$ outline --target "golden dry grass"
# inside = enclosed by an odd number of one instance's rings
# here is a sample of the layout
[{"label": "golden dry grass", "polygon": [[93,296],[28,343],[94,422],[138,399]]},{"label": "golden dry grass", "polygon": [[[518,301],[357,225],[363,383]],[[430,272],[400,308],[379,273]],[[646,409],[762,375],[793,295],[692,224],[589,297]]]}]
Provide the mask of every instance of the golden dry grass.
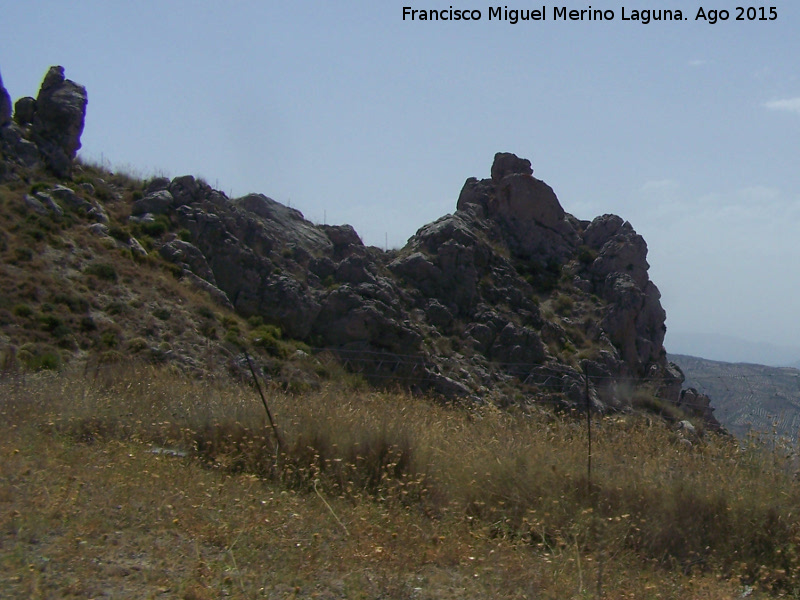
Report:
[{"label": "golden dry grass", "polygon": [[751,585],[753,598],[772,594],[797,597],[800,491],[780,456],[710,436],[688,448],[661,422],[631,416],[603,419],[595,430],[591,494],[586,481],[586,431],[583,419],[536,412],[514,414],[489,407],[469,409],[444,406],[401,394],[332,387],[297,397],[269,389],[267,397],[286,445],[278,454],[255,389],[225,381],[197,381],[160,368],[115,365],[91,374],[39,374],[0,382],[0,597],[30,598],[579,598],[737,598]]}]

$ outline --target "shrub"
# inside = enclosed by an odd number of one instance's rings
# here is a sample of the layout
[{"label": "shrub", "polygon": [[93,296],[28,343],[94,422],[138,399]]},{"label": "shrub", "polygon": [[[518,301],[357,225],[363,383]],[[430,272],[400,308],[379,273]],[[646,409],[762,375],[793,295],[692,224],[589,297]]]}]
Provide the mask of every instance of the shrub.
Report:
[{"label": "shrub", "polygon": [[170,319],[171,313],[169,309],[162,307],[158,307],[153,310],[152,314],[160,320],[165,321]]},{"label": "shrub", "polygon": [[62,366],[62,359],[58,350],[45,345],[33,344],[26,344],[17,352],[17,358],[27,369],[35,371],[44,370],[60,370]]},{"label": "shrub", "polygon": [[564,294],[560,294],[553,300],[553,305],[556,312],[561,315],[566,315],[571,312],[574,306],[574,300],[569,296]]},{"label": "shrub", "polygon": [[114,282],[116,282],[118,277],[117,272],[114,266],[108,263],[93,263],[84,269],[85,274],[91,275],[103,280]]},{"label": "shrub", "polygon": [[137,353],[149,348],[148,342],[144,338],[139,337],[129,340],[126,345],[127,350],[133,353]]},{"label": "shrub", "polygon": [[83,313],[89,310],[89,303],[86,298],[79,296],[75,296],[65,293],[58,293],[53,296],[53,302],[67,306],[72,313]]},{"label": "shrub", "polygon": [[85,332],[89,332],[97,330],[97,325],[92,317],[88,315],[81,317],[79,325],[80,331]]},{"label": "shrub", "polygon": [[100,337],[100,341],[102,345],[108,348],[114,348],[119,344],[118,336],[116,332],[111,330],[107,330],[102,333]]},{"label": "shrub", "polygon": [[578,249],[577,255],[579,262],[585,265],[588,265],[594,262],[598,255],[597,251],[593,250],[593,249],[586,245],[581,245]]},{"label": "shrub", "polygon": [[146,221],[139,224],[141,231],[147,235],[155,238],[159,237],[165,233],[170,229],[170,224],[167,218],[163,215],[158,215],[154,221]]},{"label": "shrub", "polygon": [[126,228],[118,226],[113,226],[109,228],[109,235],[113,238],[121,242],[126,243],[130,240],[131,236],[130,231]]},{"label": "shrub", "polygon": [[33,315],[33,309],[26,304],[18,304],[13,307],[12,311],[14,315],[19,316],[17,317],[27,318]]},{"label": "shrub", "polygon": [[264,324],[251,331],[248,336],[251,343],[255,346],[263,348],[271,355],[285,357],[286,353],[286,349],[284,344],[280,340],[282,334],[280,328],[273,325]]},{"label": "shrub", "polygon": [[200,305],[197,310],[197,314],[201,317],[205,319],[212,320],[216,320],[216,316],[212,309],[204,305]]}]

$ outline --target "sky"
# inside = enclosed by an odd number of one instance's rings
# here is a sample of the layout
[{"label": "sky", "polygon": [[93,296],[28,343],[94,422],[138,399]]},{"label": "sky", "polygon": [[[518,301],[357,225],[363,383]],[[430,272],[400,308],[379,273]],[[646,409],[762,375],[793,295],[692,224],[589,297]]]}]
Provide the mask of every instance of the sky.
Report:
[{"label": "sky", "polygon": [[[698,336],[725,336],[795,349],[800,359],[800,320],[796,315],[800,290],[800,171],[797,160],[800,129],[800,3],[773,0],[776,20],[737,21],[734,3],[718,2],[730,12],[727,21],[696,19],[703,2],[508,3],[500,5],[481,0],[438,2],[268,0],[227,2],[159,0],[45,1],[8,2],[0,11],[0,74],[13,99],[36,94],[49,65],[64,65],[67,77],[87,87],[89,100],[81,157],[140,176],[194,174],[233,197],[257,191],[298,209],[314,223],[352,224],[367,244],[398,249],[420,227],[452,211],[467,177],[487,178],[495,152],[513,152],[532,161],[535,175],[553,187],[565,210],[584,220],[612,212],[629,221],[648,243],[651,279],[659,286],[667,316],[667,351],[692,354]],[[480,10],[480,21],[403,21],[403,8]],[[554,20],[553,7],[590,8],[614,11],[614,20]],[[544,21],[489,21],[489,8],[545,9]],[[622,20],[644,9],[682,11],[682,21]]]}]

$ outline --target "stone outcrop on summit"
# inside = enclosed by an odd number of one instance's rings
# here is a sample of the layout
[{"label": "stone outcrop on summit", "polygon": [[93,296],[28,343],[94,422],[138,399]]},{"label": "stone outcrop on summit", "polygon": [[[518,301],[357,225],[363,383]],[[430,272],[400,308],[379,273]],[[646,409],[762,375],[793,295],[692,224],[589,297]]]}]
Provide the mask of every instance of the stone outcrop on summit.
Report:
[{"label": "stone outcrop on summit", "polygon": [[313,347],[331,350],[364,375],[378,382],[402,381],[420,390],[479,399],[514,388],[540,398],[544,393],[570,403],[582,401],[582,369],[589,369],[600,383],[592,389],[597,406],[625,406],[623,379],[647,381],[675,405],[680,401],[681,372],[667,361],[663,347],[665,315],[656,286],[648,279],[647,245],[630,224],[611,214],[584,222],[565,212],[552,189],[533,176],[530,162],[505,152],[496,155],[489,179],[468,178],[459,197],[456,211],[420,228],[403,249],[389,252],[365,246],[351,226],[314,226],[302,214],[258,193],[231,200],[191,176],[153,182],[131,209],[133,219],[152,218],[152,214],[171,214],[190,235],[187,241],[166,241],[160,253],[212,287],[244,316],[257,315]]},{"label": "stone outcrop on summit", "polygon": [[[656,285],[648,278],[647,245],[630,224],[614,214],[583,221],[566,212],[552,188],[534,176],[531,161],[509,153],[497,153],[486,179],[468,178],[458,196],[455,212],[421,227],[401,250],[386,251],[365,245],[351,226],[315,225],[298,212],[260,193],[232,199],[192,176],[152,179],[130,202],[124,212],[130,225],[167,220],[175,232],[152,241],[159,256],[218,304],[279,327],[283,334],[338,356],[345,365],[379,384],[396,384],[444,396],[499,403],[547,401],[573,405],[585,403],[585,371],[592,375],[591,400],[598,409],[630,407],[632,385],[645,385],[667,403],[686,404],[681,370],[667,361],[663,345],[666,317]],[[86,105],[86,89],[64,78],[64,69],[55,66],[48,71],[38,97],[18,100],[12,122],[7,96],[0,83],[0,180],[19,178],[17,170],[43,164],[68,184],[73,159],[80,144]],[[25,195],[25,208],[43,215],[69,206],[92,218],[91,233],[108,238],[108,216],[96,199],[89,202],[78,186],[58,185]],[[114,241],[141,257],[148,254],[138,239]],[[701,417],[714,426],[712,411],[704,405]]]},{"label": "stone outcrop on summit", "polygon": [[70,176],[73,160],[81,146],[80,139],[84,128],[87,100],[86,88],[64,77],[64,67],[54,66],[47,71],[36,99],[29,97],[19,99],[15,104],[13,124],[3,117],[7,111],[0,91],[0,148],[4,154],[25,167],[32,167],[41,162],[60,178]]}]

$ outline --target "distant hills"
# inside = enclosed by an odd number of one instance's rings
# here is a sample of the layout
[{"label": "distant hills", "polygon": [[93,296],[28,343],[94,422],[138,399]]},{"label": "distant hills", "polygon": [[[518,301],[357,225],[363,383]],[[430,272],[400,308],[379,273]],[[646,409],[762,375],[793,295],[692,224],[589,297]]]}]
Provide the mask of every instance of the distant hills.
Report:
[{"label": "distant hills", "polygon": [[668,358],[682,369],[686,377],[686,386],[695,388],[711,397],[712,405],[716,407],[715,416],[728,431],[741,438],[746,437],[750,432],[787,438],[797,443],[800,426],[800,370],[788,367],[776,367],[741,362],[735,363],[717,361],[671,353]]},{"label": "distant hills", "polygon": [[796,368],[800,368],[800,346],[789,346],[759,342],[753,342],[739,337],[716,334],[689,332],[677,332],[670,330],[666,340],[665,345],[670,353],[694,356],[701,356],[711,360],[732,363],[748,363],[778,367],[790,366]]}]

